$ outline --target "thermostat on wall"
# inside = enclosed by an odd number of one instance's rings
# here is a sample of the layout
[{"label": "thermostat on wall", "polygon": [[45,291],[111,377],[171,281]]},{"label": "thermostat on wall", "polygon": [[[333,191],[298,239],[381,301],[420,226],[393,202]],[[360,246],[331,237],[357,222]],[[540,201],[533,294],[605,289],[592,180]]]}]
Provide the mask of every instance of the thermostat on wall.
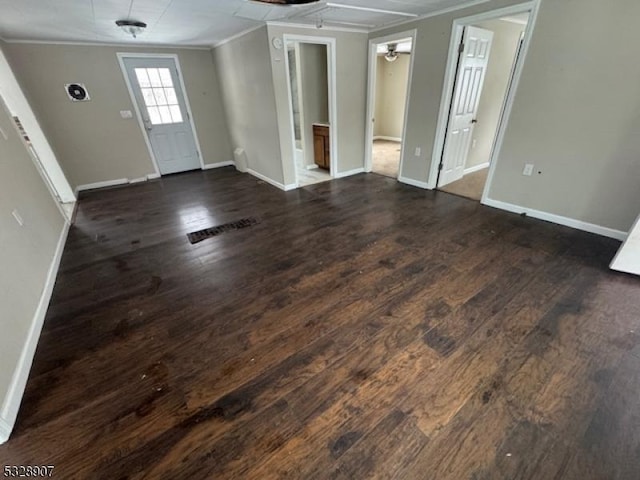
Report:
[{"label": "thermostat on wall", "polygon": [[71,83],[69,84],[65,84],[65,90],[67,94],[71,100],[76,102],[83,101],[87,101],[91,99],[86,88],[84,84],[78,83]]}]

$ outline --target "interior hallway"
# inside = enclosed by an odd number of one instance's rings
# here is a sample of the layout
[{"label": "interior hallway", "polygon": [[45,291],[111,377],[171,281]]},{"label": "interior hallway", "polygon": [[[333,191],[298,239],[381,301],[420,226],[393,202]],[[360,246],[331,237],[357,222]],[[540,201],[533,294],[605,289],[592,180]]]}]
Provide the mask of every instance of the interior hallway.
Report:
[{"label": "interior hallway", "polygon": [[383,140],[374,140],[373,144],[372,159],[372,171],[376,173],[396,179],[398,178],[401,153],[401,143],[399,142]]},{"label": "interior hallway", "polygon": [[466,175],[461,179],[439,188],[439,190],[474,200],[479,201],[481,200],[482,196],[489,172],[489,167]]},{"label": "interior hallway", "polygon": [[[636,279],[607,270],[607,264],[619,245],[617,241],[488,208],[455,196],[413,188],[373,175],[363,174],[285,193],[230,168],[171,176],[136,186],[81,193],[76,223],[71,231],[12,441],[0,447],[0,464],[55,464],[54,476],[61,478],[315,478],[387,478],[422,479],[503,478],[570,479],[637,478],[640,473],[640,428],[640,335],[640,308]],[[247,217],[257,218],[260,224],[190,245],[186,233]]]}]

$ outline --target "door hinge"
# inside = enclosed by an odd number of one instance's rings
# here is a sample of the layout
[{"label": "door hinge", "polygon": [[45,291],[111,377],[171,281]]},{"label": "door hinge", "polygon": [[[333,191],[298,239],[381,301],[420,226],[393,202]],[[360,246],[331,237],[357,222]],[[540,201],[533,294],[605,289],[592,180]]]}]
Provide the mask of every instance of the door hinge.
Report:
[{"label": "door hinge", "polygon": [[443,169],[443,163],[440,163],[438,167],[438,171],[442,171]]},{"label": "door hinge", "polygon": [[459,45],[459,53],[463,53],[465,48],[465,44],[464,42]]}]

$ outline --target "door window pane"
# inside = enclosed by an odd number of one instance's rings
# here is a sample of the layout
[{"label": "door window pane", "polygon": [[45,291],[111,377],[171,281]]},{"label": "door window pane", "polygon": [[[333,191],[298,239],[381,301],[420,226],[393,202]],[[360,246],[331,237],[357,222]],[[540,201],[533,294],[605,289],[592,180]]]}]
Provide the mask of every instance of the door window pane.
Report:
[{"label": "door window pane", "polygon": [[170,108],[171,115],[174,123],[181,123],[184,121],[183,120],[180,108],[178,105],[172,105],[168,108]]},{"label": "door window pane", "polygon": [[179,101],[173,83],[170,68],[136,68],[135,71],[139,86],[148,112],[149,120],[152,125],[158,125],[184,122]]},{"label": "door window pane", "polygon": [[154,87],[160,87],[162,86],[158,69],[154,68],[148,68],[147,71],[150,81],[151,86]]}]

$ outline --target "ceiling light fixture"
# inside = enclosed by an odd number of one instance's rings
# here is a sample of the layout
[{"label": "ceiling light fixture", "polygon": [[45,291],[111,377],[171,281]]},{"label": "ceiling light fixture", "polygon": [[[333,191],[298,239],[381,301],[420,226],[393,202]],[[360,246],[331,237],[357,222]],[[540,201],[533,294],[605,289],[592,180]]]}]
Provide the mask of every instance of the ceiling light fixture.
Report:
[{"label": "ceiling light fixture", "polygon": [[397,46],[396,44],[389,44],[387,48],[388,50],[385,56],[385,59],[389,62],[393,62],[397,60],[398,56],[398,54],[396,50]]},{"label": "ceiling light fixture", "polygon": [[133,36],[133,38],[137,38],[138,35],[143,32],[147,25],[146,23],[140,21],[128,20],[119,20],[115,22],[117,26],[121,28],[124,32],[129,34]]}]

